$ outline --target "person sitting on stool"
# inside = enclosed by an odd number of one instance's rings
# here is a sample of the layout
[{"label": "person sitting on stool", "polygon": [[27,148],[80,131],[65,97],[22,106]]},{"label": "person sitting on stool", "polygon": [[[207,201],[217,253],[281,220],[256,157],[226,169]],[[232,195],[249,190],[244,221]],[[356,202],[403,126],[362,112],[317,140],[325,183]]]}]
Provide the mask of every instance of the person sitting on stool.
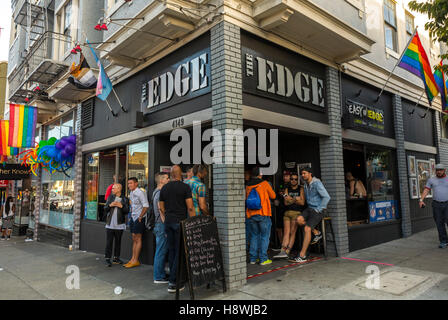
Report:
[{"label": "person sitting on stool", "polygon": [[297,218],[297,222],[299,226],[304,227],[304,238],[302,248],[296,258],[289,260],[292,262],[304,262],[308,260],[306,255],[311,239],[311,233],[313,232],[314,236],[313,243],[315,243],[322,238],[322,233],[317,231],[315,228],[323,218],[323,210],[326,209],[327,205],[331,198],[320,180],[312,176],[311,168],[307,167],[302,169],[301,173],[302,177],[305,182],[304,189],[305,198],[308,206]]}]

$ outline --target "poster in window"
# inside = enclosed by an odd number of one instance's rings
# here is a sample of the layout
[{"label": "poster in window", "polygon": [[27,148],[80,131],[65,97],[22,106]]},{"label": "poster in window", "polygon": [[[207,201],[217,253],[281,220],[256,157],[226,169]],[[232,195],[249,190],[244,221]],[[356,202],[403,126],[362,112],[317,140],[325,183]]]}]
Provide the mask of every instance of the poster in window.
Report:
[{"label": "poster in window", "polygon": [[429,159],[430,165],[430,175],[431,177],[436,175],[435,168],[436,162],[435,164],[435,159]]},{"label": "poster in window", "polygon": [[[426,160],[421,160],[417,159],[416,161],[417,165],[417,171],[418,187],[419,195],[422,195],[424,189],[430,176],[430,162]],[[432,198],[432,191],[429,192],[427,196],[428,198]]]},{"label": "poster in window", "polygon": [[408,156],[408,164],[409,176],[411,176],[415,177],[416,175],[416,162],[415,156]]},{"label": "poster in window", "polygon": [[418,186],[417,182],[417,178],[415,177],[410,177],[409,180],[410,191],[411,199],[418,199],[419,197]]},{"label": "poster in window", "polygon": [[387,201],[374,201],[368,203],[369,207],[369,219],[371,223],[392,220],[399,218],[398,208],[398,204],[396,200],[389,200]]}]

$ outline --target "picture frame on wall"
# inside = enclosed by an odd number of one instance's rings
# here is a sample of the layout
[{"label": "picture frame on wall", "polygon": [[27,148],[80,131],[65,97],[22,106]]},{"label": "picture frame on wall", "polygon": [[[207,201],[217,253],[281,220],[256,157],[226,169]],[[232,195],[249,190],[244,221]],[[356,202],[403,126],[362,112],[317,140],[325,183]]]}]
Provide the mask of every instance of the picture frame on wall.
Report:
[{"label": "picture frame on wall", "polygon": [[415,156],[410,156],[409,154],[408,159],[408,168],[409,176],[415,177],[417,173],[416,170],[416,161]]},{"label": "picture frame on wall", "polygon": [[409,180],[410,193],[411,199],[418,199],[420,195],[419,196],[419,191],[418,187],[417,178],[415,177],[410,177]]},{"label": "picture frame on wall", "polygon": [[431,158],[430,160],[429,158],[430,166],[430,175],[431,177],[436,175],[435,168],[436,163],[435,159]]},{"label": "picture frame on wall", "polygon": [[[425,187],[429,178],[430,178],[430,169],[431,171],[430,165],[430,161],[426,160],[421,160],[417,159],[416,161],[417,167],[417,178],[418,186],[419,196],[422,194]],[[432,198],[432,189],[429,194],[428,192],[427,198]]]}]

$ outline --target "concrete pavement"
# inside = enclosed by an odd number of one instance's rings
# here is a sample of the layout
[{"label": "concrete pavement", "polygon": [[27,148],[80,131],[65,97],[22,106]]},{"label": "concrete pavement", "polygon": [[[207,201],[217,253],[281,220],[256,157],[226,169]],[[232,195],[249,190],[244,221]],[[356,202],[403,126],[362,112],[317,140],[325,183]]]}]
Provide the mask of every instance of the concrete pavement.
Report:
[{"label": "concrete pavement", "polygon": [[[250,300],[277,299],[281,300],[376,299],[396,300],[405,299],[448,299],[448,249],[438,249],[437,230],[431,229],[409,237],[351,253],[343,257],[324,259],[300,265],[293,265],[286,261],[276,261],[273,265],[261,267],[248,266],[248,273],[268,272],[250,279],[242,289],[222,294],[218,285],[209,289],[201,289],[195,292],[197,299],[231,300],[239,299]],[[14,237],[9,241],[0,241],[0,299],[123,299],[154,299],[169,300],[174,299],[174,295],[167,292],[167,285],[152,283],[152,266],[143,266],[129,270],[116,265],[108,269],[104,264],[102,255],[80,251],[71,251],[67,248],[39,242],[25,242],[23,237]],[[66,273],[69,266],[76,266],[80,272],[79,289],[68,289],[66,285],[67,278],[74,276],[70,271]],[[189,299],[188,288],[181,293],[181,299]],[[121,295],[113,292],[116,287],[122,287]],[[267,272],[276,268],[280,270]],[[375,272],[379,272],[378,278]]]}]

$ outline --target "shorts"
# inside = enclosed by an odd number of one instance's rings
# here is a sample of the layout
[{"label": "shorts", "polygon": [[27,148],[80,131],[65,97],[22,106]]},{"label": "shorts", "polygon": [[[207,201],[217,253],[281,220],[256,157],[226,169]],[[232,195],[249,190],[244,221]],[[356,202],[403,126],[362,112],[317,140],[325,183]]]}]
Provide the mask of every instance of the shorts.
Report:
[{"label": "shorts", "polygon": [[129,221],[130,231],[131,233],[136,234],[143,234],[146,228],[145,225],[144,220],[143,218],[141,222],[138,221],[140,220],[136,219],[135,222],[132,217],[131,217]]},{"label": "shorts", "polygon": [[2,221],[2,227],[1,227],[3,230],[8,229],[12,229],[13,225],[13,219],[11,218],[3,218]]},{"label": "shorts", "polygon": [[311,229],[315,229],[316,226],[320,223],[323,218],[323,213],[320,213],[315,210],[310,208],[307,208],[303,211],[311,210],[312,212],[311,211],[308,218],[306,221],[306,225],[310,227]]},{"label": "shorts", "polygon": [[296,220],[297,218],[301,213],[300,211],[287,210],[284,215],[283,219],[285,220],[292,221]]}]

